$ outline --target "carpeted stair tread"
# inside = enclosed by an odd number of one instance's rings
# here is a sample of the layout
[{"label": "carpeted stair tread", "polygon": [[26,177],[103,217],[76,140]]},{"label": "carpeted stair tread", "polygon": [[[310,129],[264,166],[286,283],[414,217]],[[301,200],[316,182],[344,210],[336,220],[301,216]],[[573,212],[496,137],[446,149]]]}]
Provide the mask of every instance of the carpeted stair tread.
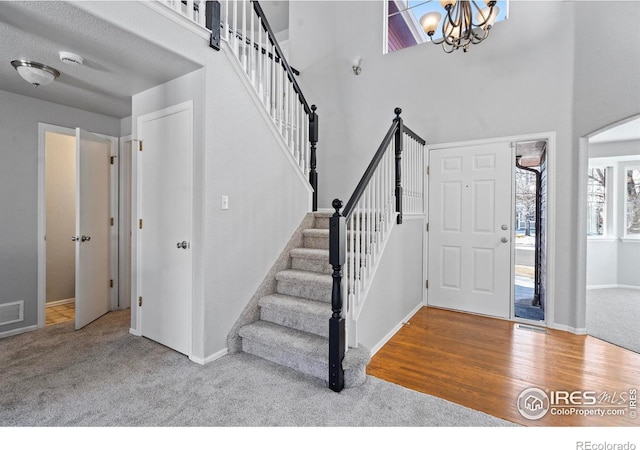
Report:
[{"label": "carpeted stair tread", "polygon": [[320,362],[328,362],[328,342],[327,338],[293,329],[264,321],[257,321],[240,329],[240,335],[243,339],[254,340],[274,348],[278,348],[285,352],[305,357]]},{"label": "carpeted stair tread", "polygon": [[330,275],[298,270],[289,269],[287,270],[281,271],[276,274],[276,280],[278,281],[295,282],[308,283],[320,286],[326,286],[330,288],[333,282],[331,275]]},{"label": "carpeted stair tread", "polygon": [[262,297],[259,301],[261,320],[269,322],[326,337],[328,337],[329,319],[331,316],[331,308],[327,302],[322,302],[296,297],[275,294]]},{"label": "carpeted stair tread", "polygon": [[293,258],[300,258],[320,260],[326,261],[328,265],[329,259],[329,250],[322,249],[306,248],[296,248],[290,251],[290,256]]}]

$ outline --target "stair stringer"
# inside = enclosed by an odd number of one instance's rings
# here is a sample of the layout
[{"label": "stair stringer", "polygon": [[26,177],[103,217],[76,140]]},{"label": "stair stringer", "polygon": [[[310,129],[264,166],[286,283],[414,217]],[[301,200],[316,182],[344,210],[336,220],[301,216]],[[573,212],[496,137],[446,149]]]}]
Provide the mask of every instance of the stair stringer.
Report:
[{"label": "stair stringer", "polygon": [[313,227],[315,219],[313,213],[308,213],[294,233],[259,286],[254,294],[251,298],[227,336],[227,345],[229,353],[238,353],[242,351],[242,339],[239,335],[239,330],[244,326],[257,321],[260,319],[260,308],[258,304],[259,300],[264,297],[276,293],[276,288],[277,282],[275,277],[278,272],[292,268],[292,260],[290,256],[291,251],[296,248],[302,247],[303,243],[303,230],[308,229]]}]

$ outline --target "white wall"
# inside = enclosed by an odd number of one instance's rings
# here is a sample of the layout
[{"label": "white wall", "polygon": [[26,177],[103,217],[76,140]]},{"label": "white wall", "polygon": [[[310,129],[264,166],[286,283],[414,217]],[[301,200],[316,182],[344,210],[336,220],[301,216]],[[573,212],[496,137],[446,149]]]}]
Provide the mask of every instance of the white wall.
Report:
[{"label": "white wall", "polygon": [[374,353],[395,333],[402,322],[408,320],[413,313],[423,304],[423,284],[425,269],[424,262],[425,216],[419,215],[403,215],[403,224],[396,225],[390,236],[362,311],[358,321],[358,343],[364,345]]},{"label": "white wall", "polygon": [[563,283],[575,285],[576,289],[568,303],[567,315],[574,315],[575,327],[584,328],[586,317],[586,301],[582,290],[587,282],[583,277],[585,249],[584,216],[579,206],[586,203],[586,176],[588,153],[585,146],[581,146],[579,138],[588,136],[597,131],[640,113],[640,45],[640,26],[640,2],[602,1],[584,2],[574,2],[575,14],[575,42],[574,63],[575,79],[573,95],[573,141],[567,150],[572,156],[570,171],[566,176],[572,180],[575,187],[571,194],[574,199],[573,214],[567,221],[559,224],[569,230],[576,230],[575,235],[569,236],[572,246],[569,256],[573,272]]},{"label": "white wall", "polygon": [[49,132],[45,133],[46,185],[46,302],[75,298],[75,256],[76,244],[69,239],[75,234],[76,226],[75,220],[76,156],[75,137]]},{"label": "white wall", "polygon": [[[320,205],[326,207],[334,197],[346,198],[352,191],[392,120],[394,107],[401,106],[405,123],[432,144],[556,131],[556,155],[548,163],[560,172],[555,189],[555,209],[549,211],[549,218],[559,225],[555,230],[555,260],[549,263],[555,270],[555,321],[567,327],[576,327],[574,300],[576,253],[575,239],[570,224],[575,222],[575,178],[571,172],[576,165],[573,152],[574,2],[520,1],[510,3],[510,19],[495,25],[488,39],[466,52],[444,53],[440,47],[428,43],[382,55],[383,1],[325,2],[290,2],[290,63],[301,71],[300,81],[308,101],[319,104],[320,138],[318,145],[318,168],[320,176]],[[348,59],[355,55],[363,57],[361,76],[354,76]]]},{"label": "white wall", "polygon": [[[38,280],[37,276],[38,238],[37,234],[38,162],[38,122],[42,122],[70,128],[81,127],[92,132],[114,136],[118,136],[120,132],[120,123],[118,119],[6,92],[0,90],[0,297],[0,304],[24,299],[24,321],[0,327],[0,333],[13,330],[37,325],[37,292]],[[44,88],[56,88],[54,84]]]}]

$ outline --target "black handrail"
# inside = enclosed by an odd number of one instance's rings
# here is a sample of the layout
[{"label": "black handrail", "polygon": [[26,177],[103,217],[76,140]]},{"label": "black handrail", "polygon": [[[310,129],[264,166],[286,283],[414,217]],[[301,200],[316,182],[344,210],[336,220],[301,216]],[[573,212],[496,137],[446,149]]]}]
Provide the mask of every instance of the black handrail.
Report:
[{"label": "black handrail", "polygon": [[333,391],[340,392],[344,387],[344,370],[342,366],[346,348],[345,334],[345,320],[342,316],[343,303],[342,292],[342,271],[346,258],[346,223],[353,214],[355,207],[367,188],[379,164],[390,147],[391,142],[395,139],[395,187],[397,224],[402,224],[402,195],[401,160],[403,148],[403,137],[405,133],[424,146],[426,141],[403,124],[403,119],[399,116],[403,111],[399,108],[394,108],[395,116],[392,124],[348,202],[341,213],[343,202],[339,199],[333,199],[332,206],[336,210],[330,219],[329,232],[329,261],[332,268],[332,295],[331,299],[332,315],[329,321],[329,386]]}]

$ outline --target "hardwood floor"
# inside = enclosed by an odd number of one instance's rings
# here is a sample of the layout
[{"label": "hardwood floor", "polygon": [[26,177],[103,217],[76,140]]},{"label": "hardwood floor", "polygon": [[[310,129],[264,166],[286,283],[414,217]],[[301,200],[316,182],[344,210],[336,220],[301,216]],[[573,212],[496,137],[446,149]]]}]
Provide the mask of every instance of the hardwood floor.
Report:
[{"label": "hardwood floor", "polygon": [[[427,307],[423,307],[372,359],[366,371],[370,375],[418,391],[445,399],[525,426],[640,426],[640,403],[632,410],[629,396],[630,390],[640,391],[640,355],[589,336],[581,336],[549,329],[547,334],[520,328],[513,322]],[[610,395],[610,402],[589,407],[590,411],[600,407],[605,414],[612,409],[611,402],[625,401],[620,407],[625,413],[621,416],[580,416],[578,412],[568,415],[553,414],[558,410],[567,411],[552,404],[545,416],[535,421],[524,418],[517,409],[517,400],[524,389],[536,387],[551,395],[558,391],[595,391],[597,397]],[[575,410],[585,411],[581,406]]]}]

